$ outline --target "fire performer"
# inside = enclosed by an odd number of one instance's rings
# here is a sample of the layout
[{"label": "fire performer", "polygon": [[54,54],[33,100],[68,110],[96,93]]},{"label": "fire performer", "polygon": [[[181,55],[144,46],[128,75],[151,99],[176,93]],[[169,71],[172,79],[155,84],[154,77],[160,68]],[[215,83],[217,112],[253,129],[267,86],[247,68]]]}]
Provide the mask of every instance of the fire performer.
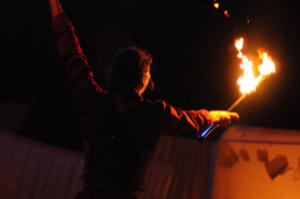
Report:
[{"label": "fire performer", "polygon": [[83,177],[84,185],[84,190],[79,193],[76,198],[86,198],[90,199],[103,198],[109,199],[116,198],[137,199],[142,197],[143,191],[143,178],[145,170],[145,166],[150,158],[160,135],[188,135],[196,137],[199,132],[214,122],[226,126],[239,117],[237,113],[225,111],[189,110],[183,110],[174,107],[161,100],[151,101],[143,98],[143,93],[151,83],[150,71],[152,60],[151,55],[144,50],[136,47],[131,47],[121,50],[115,55],[108,80],[109,86],[108,91],[103,90],[94,79],[90,67],[80,46],[72,25],[63,10],[59,0],[49,0],[51,10],[53,30],[57,41],[57,50],[61,63],[65,68],[71,96],[76,112],[80,115],[85,147],[85,165]]}]

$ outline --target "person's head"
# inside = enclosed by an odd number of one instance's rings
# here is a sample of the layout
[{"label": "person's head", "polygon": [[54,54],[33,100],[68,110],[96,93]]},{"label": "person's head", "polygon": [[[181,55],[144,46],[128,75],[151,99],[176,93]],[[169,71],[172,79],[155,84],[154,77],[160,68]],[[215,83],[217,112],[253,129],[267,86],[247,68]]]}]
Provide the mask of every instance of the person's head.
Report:
[{"label": "person's head", "polygon": [[111,93],[119,95],[123,97],[129,97],[139,95],[137,96],[142,96],[148,85],[153,86],[153,83],[151,79],[150,70],[152,62],[152,58],[151,54],[142,49],[135,47],[131,47],[120,50],[116,53],[113,59],[112,64],[109,71],[108,82],[108,88]]}]

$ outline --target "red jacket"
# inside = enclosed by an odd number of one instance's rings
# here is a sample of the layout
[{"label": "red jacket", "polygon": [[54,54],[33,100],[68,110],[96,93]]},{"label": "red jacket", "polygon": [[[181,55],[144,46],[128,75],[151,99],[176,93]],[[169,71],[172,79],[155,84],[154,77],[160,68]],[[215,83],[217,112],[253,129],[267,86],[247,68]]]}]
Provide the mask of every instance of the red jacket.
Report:
[{"label": "red jacket", "polygon": [[113,192],[121,192],[131,190],[141,190],[143,179],[145,166],[153,153],[158,139],[160,135],[184,135],[195,136],[202,130],[209,126],[212,122],[207,110],[183,110],[174,107],[161,100],[156,101],[144,100],[138,101],[138,105],[124,113],[119,113],[115,107],[111,96],[98,85],[93,78],[93,74],[79,43],[73,27],[71,23],[65,15],[60,15],[53,20],[53,28],[57,41],[57,47],[59,58],[66,71],[67,79],[75,109],[80,114],[81,120],[81,125],[86,146],[86,164],[83,177],[86,186]]}]

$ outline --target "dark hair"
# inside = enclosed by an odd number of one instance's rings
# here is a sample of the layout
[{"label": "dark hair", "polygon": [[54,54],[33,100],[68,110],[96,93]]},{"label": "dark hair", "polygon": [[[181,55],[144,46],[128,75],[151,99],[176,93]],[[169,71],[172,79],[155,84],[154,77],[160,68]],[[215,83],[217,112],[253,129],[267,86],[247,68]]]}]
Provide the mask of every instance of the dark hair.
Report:
[{"label": "dark hair", "polygon": [[[152,57],[150,53],[143,49],[134,46],[122,49],[117,52],[114,57],[111,65],[108,72],[108,88],[109,92],[120,95],[126,97],[132,96],[137,94],[135,91],[143,86],[143,78],[145,71],[145,67],[152,64]],[[151,79],[148,86],[153,87],[153,83]]]}]

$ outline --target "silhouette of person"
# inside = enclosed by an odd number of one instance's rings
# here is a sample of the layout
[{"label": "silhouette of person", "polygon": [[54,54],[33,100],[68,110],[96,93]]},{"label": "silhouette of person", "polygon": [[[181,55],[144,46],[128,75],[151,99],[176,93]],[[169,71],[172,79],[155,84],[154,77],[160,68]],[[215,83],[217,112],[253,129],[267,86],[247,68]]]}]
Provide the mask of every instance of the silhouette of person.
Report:
[{"label": "silhouette of person", "polygon": [[183,110],[172,106],[161,100],[152,101],[143,98],[143,94],[151,83],[151,71],[152,56],[144,50],[136,47],[125,48],[115,54],[108,78],[108,91],[103,90],[94,79],[91,69],[81,48],[73,27],[63,10],[59,0],[49,0],[51,10],[53,30],[57,43],[57,50],[61,64],[65,67],[67,79],[74,109],[80,116],[85,148],[85,164],[83,177],[84,189],[77,195],[77,199],[84,198],[92,199],[101,198],[110,199],[114,198],[133,199],[141,198],[144,190],[143,185],[145,167],[154,151],[157,142],[160,135],[186,135],[195,136],[202,130],[214,122],[218,123],[224,126],[229,125],[231,121],[239,118],[238,113],[223,111],[208,111],[204,109],[196,110]]}]

